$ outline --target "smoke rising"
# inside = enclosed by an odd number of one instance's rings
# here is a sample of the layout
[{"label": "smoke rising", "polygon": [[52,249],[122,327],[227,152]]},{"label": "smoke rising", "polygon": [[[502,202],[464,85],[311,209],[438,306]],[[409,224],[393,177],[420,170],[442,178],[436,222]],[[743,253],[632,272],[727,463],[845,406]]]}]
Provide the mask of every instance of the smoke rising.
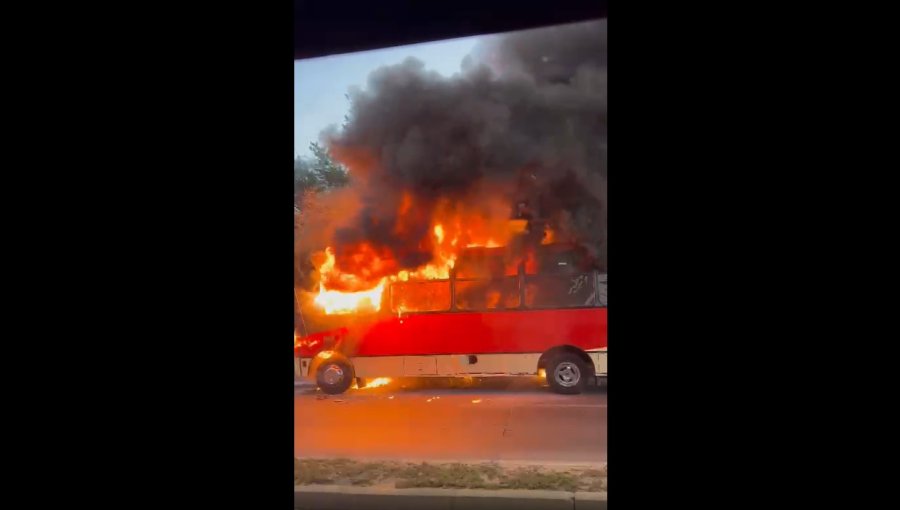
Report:
[{"label": "smoke rising", "polygon": [[[506,220],[523,201],[535,216],[548,219],[558,238],[574,242],[589,250],[599,268],[606,268],[607,109],[606,20],[488,36],[462,64],[462,72],[447,78],[427,70],[422,62],[411,58],[402,63],[372,71],[365,89],[351,91],[350,119],[341,131],[332,130],[322,134],[334,157],[349,168],[359,202],[356,212],[331,234],[339,266],[345,271],[364,270],[366,256],[392,256],[395,262],[384,268],[384,274],[428,263],[433,255],[431,220],[439,208],[456,207],[481,213],[488,221]],[[480,208],[486,198],[501,199],[510,205],[500,219],[495,208]]]}]

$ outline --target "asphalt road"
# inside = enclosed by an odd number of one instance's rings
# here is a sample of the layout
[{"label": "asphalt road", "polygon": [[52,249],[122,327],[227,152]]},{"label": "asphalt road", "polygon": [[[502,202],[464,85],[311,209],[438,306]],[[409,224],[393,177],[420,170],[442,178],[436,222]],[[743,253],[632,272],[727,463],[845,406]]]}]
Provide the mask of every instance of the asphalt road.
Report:
[{"label": "asphalt road", "polygon": [[[593,388],[581,395],[557,395],[533,380],[497,380],[465,387],[451,387],[446,381],[397,381],[385,387],[353,390],[338,396],[326,396],[312,388],[295,388],[294,452],[297,457],[340,457],[362,459],[388,459],[422,461],[481,461],[576,464],[606,463],[607,411],[605,388]],[[420,387],[400,388],[401,384],[412,384]]]}]

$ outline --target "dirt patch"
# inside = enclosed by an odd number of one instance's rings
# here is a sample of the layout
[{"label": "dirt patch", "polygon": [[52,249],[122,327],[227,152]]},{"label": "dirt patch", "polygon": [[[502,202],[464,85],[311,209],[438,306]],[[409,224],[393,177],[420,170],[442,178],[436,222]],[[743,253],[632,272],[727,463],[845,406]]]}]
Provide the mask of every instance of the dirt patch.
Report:
[{"label": "dirt patch", "polygon": [[391,478],[399,472],[400,466],[392,463],[372,462],[360,462],[343,459],[307,459],[303,460],[295,460],[295,485],[320,484],[361,485],[366,486]]},{"label": "dirt patch", "polygon": [[531,466],[510,468],[491,463],[475,464],[443,463],[362,462],[345,459],[295,459],[295,485],[325,484],[367,486],[376,485],[392,485],[397,488],[455,488],[478,489],[510,489],[584,491],[606,491],[606,467],[599,469],[577,468],[552,468],[541,466]]},{"label": "dirt patch", "polygon": [[502,476],[502,470],[495,464],[434,464],[422,463],[420,464],[408,464],[398,472],[394,481],[397,488],[421,487],[444,488],[491,488],[492,482]]}]

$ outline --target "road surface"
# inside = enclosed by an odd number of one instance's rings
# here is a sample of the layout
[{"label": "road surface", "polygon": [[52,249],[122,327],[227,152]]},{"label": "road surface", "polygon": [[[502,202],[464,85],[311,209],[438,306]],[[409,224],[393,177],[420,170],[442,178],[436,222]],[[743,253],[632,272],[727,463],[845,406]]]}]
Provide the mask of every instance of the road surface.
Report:
[{"label": "road surface", "polygon": [[389,459],[419,461],[480,461],[576,464],[606,463],[607,413],[605,388],[593,388],[581,395],[557,395],[533,381],[490,381],[466,388],[448,388],[446,383],[420,381],[413,383],[423,387],[403,389],[398,381],[386,387],[350,391],[340,396],[326,396],[312,388],[295,388],[295,455],[299,457],[340,457],[360,459]]}]

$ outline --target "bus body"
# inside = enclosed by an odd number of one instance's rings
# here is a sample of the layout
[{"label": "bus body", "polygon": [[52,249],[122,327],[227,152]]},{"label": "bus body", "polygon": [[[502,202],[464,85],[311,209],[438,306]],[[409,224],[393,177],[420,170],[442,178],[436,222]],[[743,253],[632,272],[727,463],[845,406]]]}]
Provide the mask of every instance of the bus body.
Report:
[{"label": "bus body", "polygon": [[[595,271],[582,272],[573,267],[547,272],[526,269],[522,263],[512,275],[484,279],[455,269],[449,279],[401,282],[393,282],[385,292],[380,313],[333,317],[341,326],[298,339],[295,346],[297,371],[300,376],[312,379],[327,393],[341,393],[351,386],[353,377],[361,379],[382,377],[533,376],[543,371],[551,388],[559,393],[579,393],[590,379],[607,375],[606,275]],[[550,261],[557,268],[570,265],[551,251]]]}]

